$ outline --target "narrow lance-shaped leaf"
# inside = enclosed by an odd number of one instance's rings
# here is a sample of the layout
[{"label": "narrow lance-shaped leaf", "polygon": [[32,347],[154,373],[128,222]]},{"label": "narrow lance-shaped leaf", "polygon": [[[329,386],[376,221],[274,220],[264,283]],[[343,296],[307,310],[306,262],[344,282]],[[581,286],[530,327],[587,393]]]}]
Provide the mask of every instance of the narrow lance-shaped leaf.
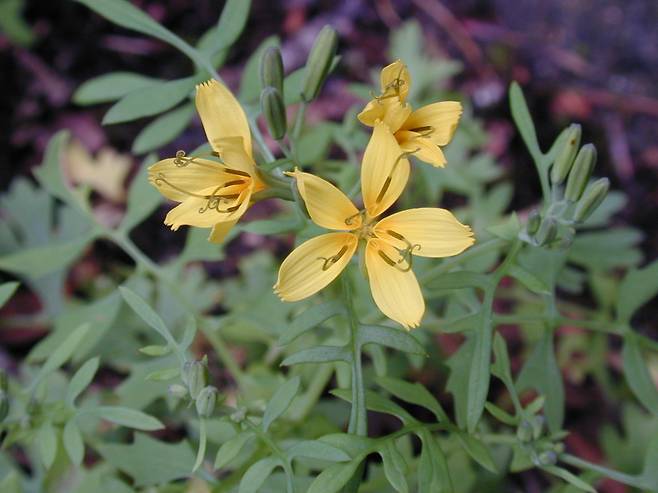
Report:
[{"label": "narrow lance-shaped leaf", "polygon": [[251,465],[244,474],[240,483],[238,493],[256,493],[261,487],[275,468],[281,465],[281,463],[279,459],[275,457],[266,457]]},{"label": "narrow lance-shaped leaf", "polygon": [[449,422],[449,418],[435,397],[420,383],[413,383],[388,377],[379,377],[377,381],[379,385],[399,399],[414,404],[424,407],[432,412],[438,421],[443,422]]},{"label": "narrow lance-shaped leaf", "polygon": [[300,383],[300,379],[298,376],[289,380],[278,389],[268,403],[263,416],[262,425],[263,431],[267,431],[272,422],[282,415],[288,408],[291,404],[299,389]]},{"label": "narrow lance-shaped leaf", "polygon": [[11,297],[17,289],[20,283],[16,282],[8,282],[0,285],[0,307],[2,307]]},{"label": "narrow lance-shaped leaf", "polygon": [[513,82],[510,87],[509,93],[511,112],[516,125],[527,147],[533,158],[538,159],[542,154],[539,147],[533,121],[529,111],[522,91],[517,82]]},{"label": "narrow lance-shaped leaf", "polygon": [[84,444],[82,436],[74,418],[71,418],[66,424],[64,428],[62,438],[65,450],[71,461],[74,466],[80,466],[84,457]]},{"label": "narrow lance-shaped leaf", "polygon": [[307,309],[299,315],[294,318],[289,328],[286,329],[281,336],[278,343],[282,345],[288,344],[304,333],[316,327],[331,318],[344,312],[345,310],[342,304],[335,301],[332,301],[318,305],[315,305]]},{"label": "narrow lance-shaped leaf", "polygon": [[140,411],[134,409],[116,406],[98,406],[100,407],[84,409],[85,414],[96,416],[116,424],[127,427],[139,430],[150,431],[158,430],[164,428],[164,425],[157,419]]},{"label": "narrow lance-shaped leaf", "polygon": [[99,367],[99,358],[95,357],[84,363],[76,372],[71,379],[67,390],[66,401],[68,404],[72,406],[75,400],[89,385],[92,381]]},{"label": "narrow lance-shaped leaf", "polygon": [[154,153],[144,159],[140,166],[140,170],[132,181],[128,192],[127,209],[119,228],[124,231],[129,231],[148,217],[162,201],[162,197],[158,191],[148,181],[148,167],[156,161],[157,157]]},{"label": "narrow lance-shaped leaf", "polygon": [[399,330],[391,327],[374,325],[360,325],[358,333],[358,338],[360,345],[376,344],[412,354],[426,356],[426,352],[424,348],[412,334],[411,332]]},{"label": "narrow lance-shaped leaf", "polygon": [[216,53],[231,47],[237,40],[243,31],[247,21],[251,5],[251,0],[227,0],[221,14],[217,25],[204,44],[210,53]]},{"label": "narrow lance-shaped leaf", "polygon": [[623,369],[626,380],[630,388],[641,403],[651,412],[655,415],[658,415],[658,392],[644,361],[642,356],[637,338],[634,333],[630,332],[625,336],[622,352]]},{"label": "narrow lance-shaped leaf", "polygon": [[385,476],[393,488],[399,493],[409,493],[408,485],[405,476],[407,469],[407,465],[403,457],[397,449],[393,441],[394,440],[388,440],[383,448],[379,452],[383,462]]},{"label": "narrow lance-shaped leaf", "polygon": [[360,460],[354,460],[350,462],[342,464],[336,464],[326,469],[316,478],[308,489],[307,493],[336,493],[350,480],[356,471],[360,464]]},{"label": "narrow lance-shaped leaf", "polygon": [[630,271],[625,277],[620,286],[617,300],[617,315],[620,320],[627,323],[631,318],[634,312],[658,294],[658,259],[644,268]]},{"label": "narrow lance-shaped leaf", "polygon": [[162,80],[147,77],[137,73],[125,72],[113,72],[96,77],[87,81],[77,88],[73,96],[73,100],[76,104],[83,105],[88,105],[108,102],[117,100],[129,93],[156,83],[163,82]]},{"label": "narrow lance-shaped leaf", "polygon": [[155,150],[171,142],[179,136],[188,126],[195,112],[194,104],[188,103],[158,117],[141,130],[133,143],[132,150],[134,154],[141,154]]},{"label": "narrow lance-shaped leaf", "polygon": [[229,464],[232,460],[236,458],[250,439],[254,437],[253,433],[249,432],[242,432],[222,444],[217,453],[214,465],[215,469],[219,469]]}]

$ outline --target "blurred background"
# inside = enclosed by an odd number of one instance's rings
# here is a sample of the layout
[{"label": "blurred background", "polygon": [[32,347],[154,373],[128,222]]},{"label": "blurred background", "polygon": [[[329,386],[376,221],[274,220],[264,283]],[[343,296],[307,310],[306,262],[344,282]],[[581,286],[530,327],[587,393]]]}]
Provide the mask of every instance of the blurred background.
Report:
[{"label": "blurred background", "polygon": [[[302,66],[316,34],[325,23],[339,30],[341,62],[320,97],[308,110],[308,121],[342,120],[349,108],[360,101],[352,87],[354,83],[371,84],[380,66],[390,62],[391,44],[408,50],[407,63],[419,63],[431,56],[432,72],[449,78],[448,88],[468,103],[487,133],[486,149],[516,185],[512,208],[525,211],[541,197],[533,164],[511,122],[506,90],[513,79],[522,85],[544,150],[572,120],[583,125],[583,142],[593,142],[599,150],[598,176],[609,176],[615,189],[623,191],[629,200],[616,217],[617,223],[637,228],[644,235],[639,245],[646,259],[654,260],[658,251],[658,36],[658,2],[654,0],[440,0],[328,0],[254,0],[247,28],[220,73],[235,90],[247,59],[267,36],[279,35],[287,72]],[[0,69],[2,84],[0,95],[0,192],[5,193],[16,176],[28,176],[32,167],[40,163],[48,140],[57,130],[68,128],[77,143],[69,152],[69,174],[98,194],[98,211],[109,224],[119,221],[126,198],[125,188],[142,160],[131,152],[135,137],[148,122],[140,121],[108,126],[100,124],[109,105],[81,106],[71,100],[76,89],[88,79],[112,71],[131,71],[162,79],[176,79],[190,74],[189,61],[169,46],[115,26],[75,2],[63,1],[0,0]],[[136,0],[132,2],[181,37],[193,41],[216,22],[221,3],[214,0]],[[183,243],[184,236],[171,234],[162,224],[164,208],[137,229],[134,240],[152,257],[160,260]],[[1,331],[0,366],[30,349],[44,334],[43,326],[30,322]],[[73,268],[67,287],[73,292],[108,264],[108,259],[122,259],[125,255],[113,246],[99,244]],[[171,156],[176,149],[194,149],[206,139],[197,119],[160,152]],[[577,414],[588,399],[597,400],[596,391],[584,387],[566,396],[579,427],[598,427]],[[568,440],[577,455],[596,462],[602,455],[597,445],[577,432]],[[36,300],[25,292],[2,310],[19,321],[15,315],[29,313]],[[208,268],[216,275],[234,272],[239,256],[229,256],[223,263]],[[655,333],[658,305],[643,311],[641,323]],[[236,243],[249,250],[251,238],[244,234],[227,248],[237,250]],[[610,483],[605,491],[625,491]]]}]

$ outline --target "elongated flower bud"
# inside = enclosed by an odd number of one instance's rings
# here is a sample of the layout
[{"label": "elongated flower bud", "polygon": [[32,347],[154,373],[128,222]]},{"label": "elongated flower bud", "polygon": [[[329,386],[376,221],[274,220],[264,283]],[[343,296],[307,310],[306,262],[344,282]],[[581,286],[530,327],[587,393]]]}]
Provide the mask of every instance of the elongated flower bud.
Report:
[{"label": "elongated flower bud", "polygon": [[179,398],[183,398],[188,395],[188,390],[185,386],[178,384],[171,384],[168,388],[168,392],[172,397]]},{"label": "elongated flower bud", "polygon": [[196,399],[200,391],[206,386],[206,365],[201,361],[193,361],[191,362],[186,362],[183,368],[182,377],[187,386],[192,399]]},{"label": "elongated flower bud", "polygon": [[550,217],[543,220],[535,236],[535,239],[538,245],[546,245],[555,239],[557,232],[557,223],[554,218]]},{"label": "elongated flower bud", "polygon": [[278,90],[280,94],[283,94],[284,74],[284,68],[280,50],[276,47],[269,47],[264,53],[261,59],[260,73],[262,88],[273,87]]},{"label": "elongated flower bud", "polygon": [[205,386],[199,393],[196,399],[196,409],[199,416],[203,417],[207,417],[211,416],[214,410],[216,403],[218,390],[213,386]]},{"label": "elongated flower bud", "polygon": [[0,370],[0,424],[8,416],[10,407],[8,389],[8,381],[7,376],[5,372]]},{"label": "elongated flower bud", "polygon": [[565,198],[572,202],[578,201],[582,195],[589,180],[595,165],[597,156],[596,147],[592,144],[586,144],[579,151],[568,179],[565,194]]},{"label": "elongated flower bud", "polygon": [[584,195],[577,205],[574,215],[574,220],[577,222],[582,222],[588,219],[604,200],[609,190],[610,183],[608,178],[600,178],[590,185],[585,192]]},{"label": "elongated flower bud", "polygon": [[523,420],[517,429],[517,433],[516,434],[518,439],[522,442],[528,442],[532,440],[533,430],[532,424],[526,420]]},{"label": "elongated flower bud", "polygon": [[539,211],[533,210],[529,215],[527,221],[526,229],[528,234],[531,235],[535,233],[538,229],[540,225],[541,221],[541,217]]},{"label": "elongated flower bud", "polygon": [[338,39],[336,31],[332,27],[325,25],[316,38],[307,61],[305,69],[302,96],[303,101],[309,102],[316,98],[327,76],[337,49]]},{"label": "elongated flower bud", "polygon": [[534,440],[538,440],[542,435],[544,430],[545,420],[544,416],[535,416],[532,421],[532,436]]},{"label": "elongated flower bud", "polygon": [[565,144],[557,155],[552,167],[551,174],[551,181],[557,185],[561,184],[566,178],[573,164],[577,152],[580,145],[581,135],[581,126],[577,124],[572,124],[567,131],[567,139]]},{"label": "elongated flower bud", "polygon": [[281,93],[275,87],[267,87],[261,91],[261,108],[271,135],[275,140],[280,140],[285,136],[287,129],[287,125],[286,110]]},{"label": "elongated flower bud", "polygon": [[538,460],[540,464],[545,466],[554,465],[557,463],[557,454],[553,451],[546,451],[542,453],[538,456]]}]

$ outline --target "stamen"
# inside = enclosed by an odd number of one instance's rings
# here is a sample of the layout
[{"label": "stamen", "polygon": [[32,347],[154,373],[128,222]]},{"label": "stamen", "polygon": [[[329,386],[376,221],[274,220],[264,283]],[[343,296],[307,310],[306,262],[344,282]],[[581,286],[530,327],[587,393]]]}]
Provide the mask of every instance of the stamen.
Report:
[{"label": "stamen", "polygon": [[246,177],[251,178],[251,174],[250,176],[249,173],[231,168],[225,168],[224,171],[228,173]]},{"label": "stamen", "polygon": [[412,244],[407,238],[400,234],[392,230],[387,230],[386,233],[395,238],[403,242],[407,245],[406,250],[400,251],[402,256],[402,252],[407,252],[407,251],[411,254],[416,250],[421,250],[421,244]]},{"label": "stamen", "polygon": [[400,154],[396,160],[379,193],[376,199],[376,203],[379,203],[383,199],[385,194],[388,190],[392,181],[392,177],[398,165],[402,160],[420,150],[420,148],[418,148],[413,151],[406,151]]},{"label": "stamen", "polygon": [[208,196],[193,193],[183,189],[173,184],[165,178],[163,173],[158,173],[158,177],[156,178],[154,182],[156,186],[162,186],[163,183],[172,188],[180,192],[189,196],[200,198],[207,198]]},{"label": "stamen", "polygon": [[364,215],[364,211],[360,211],[355,214],[346,218],[345,221],[344,221],[346,225],[351,226],[353,223],[354,225],[354,219],[358,218],[356,217],[361,217]]},{"label": "stamen", "polygon": [[415,128],[409,130],[411,131],[420,134],[421,137],[427,137],[431,135],[434,131],[434,127],[432,126],[423,126]]},{"label": "stamen", "polygon": [[187,157],[184,150],[178,150],[175,155],[174,164],[180,168],[185,167],[192,163],[201,164],[196,161],[197,159],[205,157],[214,157],[218,158],[220,157],[218,152],[214,151],[209,154],[204,154],[197,156]]},{"label": "stamen", "polygon": [[[379,101],[396,97],[400,98],[400,92],[402,88],[406,82],[401,78],[402,73],[404,69],[404,66],[402,66],[396,78],[389,83],[384,89],[383,93],[377,96],[376,96],[371,92],[372,99]],[[391,89],[393,90],[393,94],[388,94]]]},{"label": "stamen", "polygon": [[328,270],[332,265],[339,261],[342,257],[347,252],[348,248],[347,246],[343,246],[340,251],[336,254],[332,256],[327,258],[323,257],[317,257],[317,260],[323,260],[323,264],[322,269],[324,271]]},{"label": "stamen", "polygon": [[[379,249],[378,251],[379,256],[389,265],[402,272],[407,272],[411,270],[412,266],[412,257],[409,253],[409,255],[402,256],[402,253],[400,252],[401,256],[400,260],[396,261],[392,260],[386,253]],[[406,267],[402,267],[400,264],[405,261],[407,262]]]}]

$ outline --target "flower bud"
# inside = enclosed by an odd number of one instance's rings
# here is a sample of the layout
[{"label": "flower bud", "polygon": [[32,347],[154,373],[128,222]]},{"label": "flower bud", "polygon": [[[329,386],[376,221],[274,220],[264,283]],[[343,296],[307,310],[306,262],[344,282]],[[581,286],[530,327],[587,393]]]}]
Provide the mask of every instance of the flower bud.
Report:
[{"label": "flower bud", "polygon": [[575,236],[576,232],[574,228],[569,227],[564,230],[564,233],[559,243],[559,248],[564,250],[569,248],[573,243]]},{"label": "flower bud", "polygon": [[280,140],[285,136],[287,129],[286,110],[281,93],[275,87],[265,87],[261,93],[261,109],[266,121],[271,136],[276,140]]},{"label": "flower bud", "polygon": [[581,126],[577,124],[572,124],[567,131],[567,138],[566,142],[557,155],[552,167],[551,174],[551,181],[557,185],[561,184],[566,178],[573,164],[577,152],[580,145],[581,135]]},{"label": "flower bud", "polygon": [[557,223],[555,219],[550,217],[543,220],[535,236],[535,240],[539,246],[550,244],[555,238],[557,233]]},{"label": "flower bud", "polygon": [[541,216],[538,210],[533,210],[528,216],[526,226],[527,234],[531,235],[537,232],[541,222]]},{"label": "flower bud", "polygon": [[309,102],[316,98],[330,69],[337,49],[338,39],[336,31],[331,26],[325,25],[316,38],[307,61],[304,76],[303,87],[301,95],[304,102]]},{"label": "flower bud", "polygon": [[168,388],[168,393],[172,396],[176,398],[183,398],[187,396],[188,394],[188,390],[185,386],[178,384],[171,384]]},{"label": "flower bud", "polygon": [[582,197],[577,206],[574,216],[574,220],[577,222],[582,222],[588,219],[592,213],[596,210],[606,197],[610,186],[609,178],[600,178],[587,187],[583,197]]},{"label": "flower bud", "polygon": [[565,198],[572,202],[578,201],[582,195],[589,180],[596,162],[597,154],[594,144],[586,144],[579,151],[568,179],[565,194]]},{"label": "flower bud", "polygon": [[211,416],[214,410],[216,403],[218,390],[213,386],[206,386],[201,390],[196,398],[196,409],[199,416],[203,417],[207,417]]},{"label": "flower bud", "polygon": [[8,389],[8,381],[6,373],[0,369],[0,424],[8,416],[10,407]]},{"label": "flower bud", "polygon": [[520,441],[525,443],[531,441],[533,433],[533,429],[531,424],[527,420],[523,420],[520,424],[518,428],[516,433],[517,437]]},{"label": "flower bud", "polygon": [[189,361],[184,364],[182,375],[183,382],[186,384],[192,399],[196,399],[200,391],[206,386],[206,364],[202,361],[195,361],[189,362]]},{"label": "flower bud", "polygon": [[261,59],[260,71],[261,83],[261,88],[273,87],[278,90],[280,94],[283,94],[284,68],[280,50],[276,47],[269,47],[264,53]]}]

